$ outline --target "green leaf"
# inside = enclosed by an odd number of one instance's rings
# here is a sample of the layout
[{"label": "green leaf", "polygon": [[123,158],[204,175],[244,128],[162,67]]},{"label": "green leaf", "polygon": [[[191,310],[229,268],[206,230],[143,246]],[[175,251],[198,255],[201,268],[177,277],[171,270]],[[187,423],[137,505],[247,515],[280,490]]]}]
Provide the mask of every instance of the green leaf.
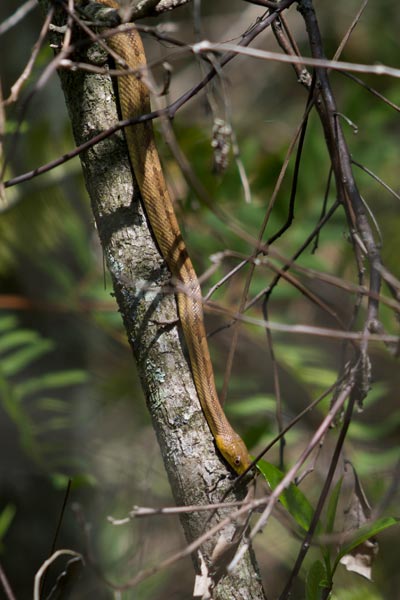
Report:
[{"label": "green leaf", "polygon": [[94,487],[98,484],[96,478],[92,475],[83,473],[77,474],[72,477],[66,475],[61,473],[53,473],[51,476],[52,483],[55,488],[61,490],[66,490],[68,485],[69,480],[71,479],[71,490],[79,489],[85,487]]},{"label": "green leaf", "polygon": [[15,328],[17,325],[17,320],[14,316],[8,315],[6,316],[2,316],[0,319],[0,333],[3,333],[4,331],[8,331]]},{"label": "green leaf", "polygon": [[43,390],[63,387],[85,383],[87,381],[88,377],[86,372],[82,370],[69,370],[65,371],[61,371],[47,374],[26,381],[15,386],[17,392],[20,397]]},{"label": "green leaf", "polygon": [[396,445],[383,451],[371,451],[365,450],[357,455],[354,461],[358,474],[360,477],[368,475],[374,475],[383,471],[387,471],[398,462],[399,452],[398,448]]},{"label": "green leaf", "polygon": [[389,436],[392,433],[396,431],[400,424],[400,410],[394,411],[391,412],[389,417],[383,420],[378,420],[372,423],[366,423],[354,421],[349,425],[349,435],[354,439],[372,442],[370,441]]},{"label": "green leaf", "polygon": [[24,368],[51,350],[54,346],[52,341],[44,339],[38,339],[34,344],[27,346],[22,349],[2,358],[1,363],[1,367],[3,374],[9,377],[19,373]]},{"label": "green leaf", "polygon": [[335,561],[334,570],[335,570],[342,557],[349,553],[358,546],[367,540],[375,536],[379,533],[399,523],[400,518],[390,517],[383,517],[362,527],[357,531],[355,536],[352,541],[344,545],[341,549]]},{"label": "green leaf", "polygon": [[20,346],[28,344],[36,341],[40,339],[38,334],[35,331],[23,329],[16,329],[5,334],[0,337],[0,352],[9,351],[14,348]]},{"label": "green leaf", "polygon": [[70,409],[68,402],[64,400],[58,398],[46,397],[40,397],[35,403],[36,408],[43,411],[47,411],[55,413],[68,413]]},{"label": "green leaf", "polygon": [[0,514],[0,541],[2,540],[7,532],[16,513],[16,509],[15,505],[11,504],[7,504]]},{"label": "green leaf", "polygon": [[264,415],[266,411],[271,412],[274,414],[276,409],[276,399],[271,395],[256,395],[236,402],[230,403],[227,408],[228,413],[233,416],[249,416],[254,414],[259,416],[262,412]]},{"label": "green leaf", "polygon": [[337,377],[337,373],[334,371],[326,368],[312,367],[305,367],[301,369],[301,377],[304,382],[315,386],[326,387],[330,387]]},{"label": "green leaf", "polygon": [[339,497],[343,480],[343,477],[341,477],[336,484],[331,492],[328,504],[327,511],[326,533],[331,534],[333,531],[336,514]]},{"label": "green leaf", "polygon": [[327,580],[327,576],[324,565],[321,561],[317,560],[311,566],[307,574],[306,583],[306,600],[320,600],[322,592],[325,583],[326,587]]},{"label": "green leaf", "polygon": [[358,585],[347,585],[343,587],[338,586],[336,590],[332,594],[329,600],[388,600],[388,596],[383,596],[377,589],[372,587],[370,581],[366,586],[359,582]]},{"label": "green leaf", "polygon": [[[314,509],[306,497],[296,485],[290,484],[282,493],[279,497],[280,502],[288,511],[303,530],[308,530],[314,514]],[[257,467],[268,483],[273,491],[282,480],[284,476],[283,472],[273,465],[262,459],[257,462]]]}]

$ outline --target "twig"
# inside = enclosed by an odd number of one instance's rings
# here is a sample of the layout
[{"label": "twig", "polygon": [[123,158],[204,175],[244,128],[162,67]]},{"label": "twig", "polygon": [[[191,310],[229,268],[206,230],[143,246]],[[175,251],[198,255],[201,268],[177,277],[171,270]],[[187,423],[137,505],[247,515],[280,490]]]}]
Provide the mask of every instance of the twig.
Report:
[{"label": "twig", "polygon": [[275,52],[250,48],[245,48],[239,45],[228,43],[213,43],[207,40],[191,46],[192,52],[196,54],[205,54],[211,51],[216,52],[224,52],[238,54],[258,59],[278,62],[290,64],[299,64],[329,70],[346,71],[383,76],[383,75],[395,78],[400,78],[400,69],[384,65],[371,65],[318,58],[314,58],[302,56],[297,57]]},{"label": "twig", "polygon": [[51,7],[47,14],[40,32],[39,37],[33,47],[31,55],[25,68],[20,76],[11,88],[11,92],[8,98],[3,101],[5,106],[17,101],[21,89],[30,75],[39,52],[46,38],[54,13],[54,7]]},{"label": "twig", "polygon": [[369,175],[383,187],[394,197],[398,200],[400,200],[400,194],[399,194],[385,182],[378,176],[369,169],[357,161],[352,158],[352,163]]},{"label": "twig", "polygon": [[[20,111],[17,129],[12,138],[8,154],[13,151],[17,143],[20,131],[20,128],[29,105],[32,99],[40,89],[45,86],[48,80],[58,67],[61,60],[67,57],[72,50],[71,42],[72,28],[72,20],[70,15],[67,20],[67,24],[60,53],[49,63],[40,76],[22,106]],[[8,162],[6,156],[1,171],[0,178],[2,181]],[[73,4],[73,0],[68,0],[71,8]],[[7,182],[3,186],[8,187]],[[46,25],[48,20],[44,21]],[[42,29],[41,36],[43,31]]]},{"label": "twig", "polygon": [[381,333],[370,333],[362,331],[355,332],[344,330],[339,330],[322,327],[317,327],[305,325],[288,325],[247,316],[240,314],[214,303],[208,303],[207,306],[208,311],[217,314],[227,315],[234,319],[263,328],[286,333],[308,335],[329,339],[362,341],[366,343],[373,342],[377,342],[398,343],[400,339],[398,336]]},{"label": "twig", "polygon": [[27,14],[37,6],[37,0],[27,0],[24,4],[19,7],[12,15],[0,24],[0,35],[2,35],[7,31],[18,24],[22,19],[24,19]]},{"label": "twig", "polygon": [[351,35],[358,23],[367,5],[369,0],[364,0],[359,10],[356,14],[353,20],[340,43],[336,51],[334,56],[334,60],[338,60],[344,48],[347,44],[349,40]]},{"label": "twig", "polygon": [[[286,474],[278,485],[273,491],[270,496],[263,513],[259,518],[251,531],[249,538],[250,542],[265,525],[272,513],[273,508],[279,497],[282,493],[293,481],[299,469],[304,463],[317,445],[328,429],[350,393],[354,385],[355,372],[353,368],[349,374],[347,383],[343,387],[335,402],[313,436],[309,443],[293,466]],[[245,543],[238,551],[228,568],[228,572],[233,570],[244,555],[248,548],[250,543]]]},{"label": "twig", "polygon": [[396,104],[387,98],[382,94],[351,73],[345,72],[341,72],[342,75],[354,81],[359,85],[363,87],[373,95],[396,111],[400,113],[400,106]]},{"label": "twig", "polygon": [[34,600],[40,600],[40,589],[42,577],[45,572],[50,565],[60,556],[67,555],[83,559],[82,555],[77,552],[67,549],[61,549],[53,553],[51,557],[42,563],[41,567],[39,569],[36,573],[34,583]]},{"label": "twig", "polygon": [[[50,556],[54,554],[56,546],[57,541],[61,527],[67,504],[71,488],[72,481],[73,480],[69,479],[65,492],[61,508],[59,517],[54,535],[50,552]],[[47,577],[48,573],[48,569],[46,569],[40,587],[40,594],[42,594],[45,587]]]},{"label": "twig", "polygon": [[239,507],[250,503],[246,500],[242,501],[230,502],[222,502],[204,505],[180,506],[155,508],[135,506],[133,508],[129,513],[128,517],[121,519],[116,519],[108,515],[107,520],[112,524],[117,526],[124,525],[130,522],[132,518],[137,518],[153,516],[167,516],[179,514],[184,514],[193,512],[212,511],[220,508],[227,509],[225,508]]},{"label": "twig", "polygon": [[16,600],[16,598],[11,587],[7,577],[1,564],[0,562],[0,582],[2,586],[7,599],[8,600]]},{"label": "twig", "polygon": [[328,472],[313,515],[310,526],[304,539],[293,569],[282,593],[278,600],[285,600],[289,597],[291,588],[305,558],[308,551],[325,503],[328,495],[329,491],[336,469],[351,420],[356,400],[356,392],[354,387],[355,381],[356,369],[349,377],[347,388],[348,393],[351,389],[349,400],[343,422],[329,467]]},{"label": "twig", "polygon": [[[264,246],[262,252],[267,252],[270,243],[279,237],[292,221],[297,179],[296,174],[298,173],[299,157],[301,155],[302,141],[304,137],[308,115],[310,110],[308,101],[306,110],[300,126],[293,137],[292,141],[287,152],[286,157],[277,180],[273,194],[268,206],[263,222],[259,231],[257,239],[258,243],[254,253],[254,259],[260,252],[259,245],[263,237],[279,190],[285,173],[289,163],[289,159],[297,141],[299,140],[298,151],[296,161],[297,168],[293,180],[292,191],[289,203],[289,214],[285,224]],[[224,381],[221,396],[221,403],[224,403],[227,395],[229,382],[238,340],[239,332],[239,322],[233,322],[233,334],[230,346],[224,374]],[[254,274],[255,265],[252,261],[242,293],[238,311],[240,315],[246,310],[248,303],[248,295],[252,279]]]},{"label": "twig", "polygon": [[[322,228],[329,220],[336,211],[340,203],[335,202],[324,216],[315,227],[311,234],[306,239],[300,247],[286,263],[283,268],[283,271],[287,271],[307,247],[313,240]],[[278,274],[269,285],[266,289],[261,290],[249,303],[246,307],[246,311],[250,308],[261,298],[265,296],[269,296],[281,278],[281,274]]]},{"label": "twig", "polygon": [[[56,159],[42,166],[4,182],[4,187],[9,187],[31,179],[48,171],[71,159],[102,141],[116,132],[128,126],[137,124],[152,120],[158,117],[165,115],[171,120],[179,109],[202,90],[216,74],[215,70],[211,69],[207,75],[200,82],[185,93],[162,111],[153,111],[145,115],[135,118],[120,121],[119,123],[105,131],[100,133],[71,151]],[[283,0],[275,13],[269,16],[253,27],[250,32],[244,35],[241,44],[243,44],[236,47],[241,48],[251,43],[253,39],[268,27],[274,19],[276,19],[279,13],[289,7],[296,0]],[[224,66],[230,62],[236,56],[237,52],[228,52],[220,59],[220,66]],[[58,55],[58,60],[55,66],[53,61],[46,71],[46,77],[50,71],[54,71],[58,63],[67,57]],[[73,47],[71,45],[68,51],[72,51]]]}]

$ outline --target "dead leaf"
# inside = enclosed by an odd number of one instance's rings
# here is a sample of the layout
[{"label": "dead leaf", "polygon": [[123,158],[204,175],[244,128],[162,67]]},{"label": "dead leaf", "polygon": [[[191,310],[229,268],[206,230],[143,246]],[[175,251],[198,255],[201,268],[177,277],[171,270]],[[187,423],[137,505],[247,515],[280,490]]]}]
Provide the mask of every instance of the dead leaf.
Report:
[{"label": "dead leaf", "polygon": [[[343,531],[346,532],[354,531],[360,528],[371,518],[372,510],[353,465],[347,460],[345,465],[351,467],[354,479],[353,489],[348,507],[345,511],[345,515]],[[340,563],[344,565],[348,571],[352,571],[372,581],[371,571],[374,560],[379,550],[379,545],[375,538],[370,538],[355,548],[349,553],[345,555],[341,558]]]},{"label": "dead leaf", "polygon": [[348,571],[352,571],[355,572],[371,581],[372,581],[372,566],[375,558],[379,550],[379,547],[377,542],[373,537],[362,544],[353,549],[350,553],[342,557],[340,563],[344,565]]},{"label": "dead leaf", "polygon": [[193,595],[194,598],[201,598],[201,600],[209,600],[212,598],[211,593],[212,580],[209,574],[208,568],[206,564],[203,556],[201,552],[202,551],[198,551],[198,556],[200,564],[200,574],[195,576],[195,581]]}]

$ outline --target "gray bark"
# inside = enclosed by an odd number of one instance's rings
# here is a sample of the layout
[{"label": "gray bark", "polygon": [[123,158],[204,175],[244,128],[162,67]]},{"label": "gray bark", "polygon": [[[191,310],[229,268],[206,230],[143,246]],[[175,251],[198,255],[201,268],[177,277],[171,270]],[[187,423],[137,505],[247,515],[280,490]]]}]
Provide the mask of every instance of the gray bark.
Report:
[{"label": "gray bark", "polygon": [[[153,239],[141,204],[139,191],[131,171],[124,135],[120,131],[80,155],[85,180],[103,250],[113,283],[114,291],[140,375],[148,407],[157,436],[174,497],[178,505],[208,504],[219,501],[232,482],[229,470],[216,451],[213,439],[199,404],[189,365],[182,347],[182,335],[177,319],[177,310],[175,296],[162,288],[169,283],[170,275]],[[78,146],[118,121],[113,88],[109,77],[80,71],[61,71],[60,75],[76,143]],[[253,556],[249,552],[232,575],[222,577],[214,591],[214,599],[245,600],[265,598]],[[205,523],[210,515],[206,512],[195,512],[180,517],[187,540],[191,542],[204,532]],[[203,555],[208,561],[219,534],[201,547]],[[92,48],[87,54],[76,59],[94,63],[99,59],[99,51]],[[234,523],[224,529],[224,537],[230,539],[234,532]],[[229,514],[225,509],[214,516],[212,524]],[[242,499],[244,491],[229,495],[227,500]],[[194,560],[197,570],[199,561],[195,555]]]}]

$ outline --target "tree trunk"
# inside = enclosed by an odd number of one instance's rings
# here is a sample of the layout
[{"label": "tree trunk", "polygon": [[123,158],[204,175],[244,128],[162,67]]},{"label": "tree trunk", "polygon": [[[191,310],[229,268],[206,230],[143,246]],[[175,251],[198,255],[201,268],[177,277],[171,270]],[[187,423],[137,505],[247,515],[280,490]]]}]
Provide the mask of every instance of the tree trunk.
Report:
[{"label": "tree trunk", "polygon": [[[175,297],[163,289],[169,284],[170,274],[154,242],[141,204],[139,191],[132,174],[123,133],[119,131],[81,154],[80,158],[104,255],[112,278],[114,291],[140,375],[147,402],[175,500],[178,505],[201,505],[219,502],[232,482],[229,471],[216,451],[213,439],[199,404],[189,365],[182,348],[182,336],[178,321]],[[118,119],[112,83],[109,77],[86,72],[61,70],[60,75],[76,143],[80,145],[116,124]],[[212,596],[217,599],[260,599],[265,597],[253,555],[248,552],[232,575],[221,577]],[[203,534],[209,512],[195,512],[180,516],[188,543],[193,541]],[[231,523],[201,546],[202,554],[208,563],[213,549],[222,532],[224,539],[230,540],[235,532],[235,524]],[[75,59],[104,65],[104,53],[93,46]],[[229,511],[225,509],[215,514],[209,527],[228,515]],[[227,501],[243,499],[243,491],[229,494]],[[197,571],[199,566],[198,555],[193,554]]]}]

